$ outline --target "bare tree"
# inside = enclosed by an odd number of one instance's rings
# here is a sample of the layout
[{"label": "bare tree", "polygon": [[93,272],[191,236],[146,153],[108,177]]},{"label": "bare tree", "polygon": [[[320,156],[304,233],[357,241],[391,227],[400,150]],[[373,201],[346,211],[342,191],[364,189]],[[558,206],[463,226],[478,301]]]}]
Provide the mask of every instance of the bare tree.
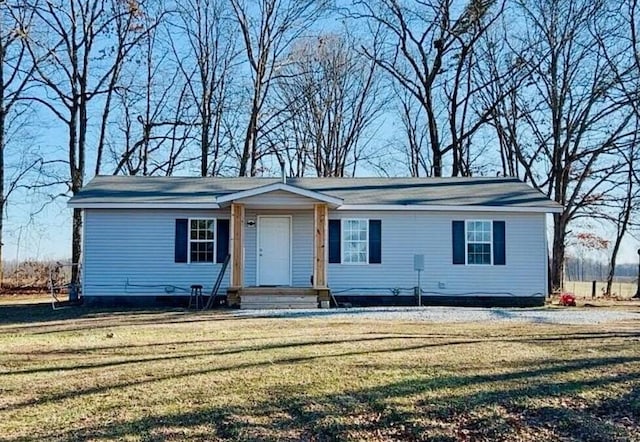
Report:
[{"label": "bare tree", "polygon": [[356,1],[355,18],[366,21],[385,30],[388,35],[382,40],[386,42],[381,53],[368,55],[403,88],[413,95],[424,113],[431,151],[432,169],[431,174],[439,176],[443,175],[444,157],[450,152],[452,157],[452,175],[469,175],[468,150],[474,136],[491,116],[492,106],[475,113],[471,106],[476,97],[488,84],[475,84],[472,73],[477,66],[476,47],[478,42],[501,14],[505,2],[490,0],[469,0],[464,2],[449,0],[429,0],[410,4],[394,0]]},{"label": "bare tree", "polygon": [[260,151],[258,138],[265,124],[265,117],[262,113],[270,90],[277,75],[279,63],[293,41],[306,32],[319,17],[325,6],[325,0],[259,0],[255,2],[249,2],[242,0],[230,0],[241,33],[246,58],[251,75],[250,98],[243,146],[239,156],[239,176],[254,176],[257,172],[258,163],[265,152]]},{"label": "bare tree", "polygon": [[[521,122],[522,113],[519,107],[520,93],[525,84],[531,84],[534,80],[534,71],[538,68],[537,61],[529,56],[531,48],[528,39],[514,41],[509,24],[513,22],[510,16],[503,16],[504,26],[497,26],[483,37],[479,46],[482,56],[481,68],[475,70],[474,75],[479,83],[484,83],[488,86],[482,90],[473,106],[482,109],[490,109],[490,117],[486,123],[495,130],[495,137],[499,150],[499,175],[519,177],[529,180],[528,176],[522,176],[523,172],[531,168],[536,157],[525,160],[519,153],[518,144],[523,126]],[[526,163],[524,168],[520,165],[521,161]]]},{"label": "bare tree", "polygon": [[195,128],[193,104],[190,100],[189,88],[182,74],[182,68],[170,57],[173,53],[172,46],[162,39],[161,34],[168,29],[155,28],[149,31],[140,43],[135,62],[124,72],[122,84],[115,91],[118,114],[118,120],[110,137],[113,141],[110,151],[114,165],[113,174],[144,175],[172,175],[176,169],[189,164],[199,157],[198,152],[190,154],[189,147],[195,139],[193,132]]},{"label": "bare tree", "polygon": [[[623,16],[624,26],[620,27],[622,33],[618,37],[619,44],[615,47],[608,46],[606,41],[600,40],[600,45],[605,54],[623,95],[628,98],[635,122],[635,131],[627,144],[619,148],[619,155],[626,167],[619,176],[614,177],[610,193],[614,203],[610,211],[603,212],[603,217],[611,221],[615,229],[615,233],[607,278],[606,294],[611,295],[613,281],[616,274],[618,256],[623,240],[630,230],[638,227],[637,208],[640,201],[640,176],[637,171],[637,165],[640,161],[640,149],[638,145],[640,134],[640,102],[637,98],[640,90],[640,39],[638,34],[640,23],[640,5],[638,0],[631,0],[620,12]],[[617,55],[621,52],[627,55],[625,58],[632,62],[622,65]]]},{"label": "bare tree", "polygon": [[200,176],[215,175],[219,174],[229,151],[229,142],[225,135],[225,125],[223,119],[226,113],[231,113],[230,96],[230,85],[235,61],[237,57],[236,41],[239,36],[236,28],[230,25],[230,18],[227,14],[227,5],[220,0],[184,0],[179,6],[178,17],[173,27],[178,30],[179,39],[186,41],[188,50],[184,51],[184,45],[179,45],[173,40],[172,48],[182,74],[185,78],[190,97],[197,106],[197,127],[200,133]]},{"label": "bare tree", "polygon": [[612,216],[607,214],[607,218],[612,222],[615,228],[615,233],[607,277],[606,294],[611,295],[612,286],[616,271],[616,267],[618,256],[622,242],[630,227],[634,224],[632,216],[634,213],[634,209],[640,201],[640,186],[634,176],[635,166],[640,159],[638,156],[636,145],[638,136],[634,136],[632,147],[629,152],[621,152],[621,155],[625,158],[627,166],[622,181],[613,183],[617,189],[621,188],[624,190],[616,205],[615,215]]},{"label": "bare tree", "polygon": [[25,154],[21,155],[21,161],[15,165],[15,173],[10,176],[6,173],[7,168],[5,152],[10,140],[10,134],[23,124],[23,119],[30,110],[29,104],[21,100],[34,66],[27,51],[26,44],[33,16],[33,10],[26,5],[24,1],[5,1],[0,3],[0,288],[3,282],[3,239],[4,217],[8,199],[28,173],[42,164],[40,158],[30,158]]},{"label": "bare tree", "polygon": [[402,131],[405,138],[402,143],[402,148],[403,158],[406,162],[409,168],[409,172],[412,177],[429,176],[433,173],[433,167],[428,146],[429,135],[424,117],[424,111],[422,107],[416,103],[415,97],[404,88],[400,87],[394,87],[396,94]]},{"label": "bare tree", "polygon": [[153,70],[146,69],[146,84],[140,90],[136,88],[122,88],[116,91],[116,101],[120,110],[120,121],[116,124],[118,136],[113,136],[114,141],[110,151],[114,166],[113,174],[141,175],[145,176],[158,175],[170,176],[183,165],[188,165],[198,158],[198,155],[189,155],[189,145],[195,138],[192,133],[194,126],[186,99],[187,89],[184,84],[176,85],[173,80],[180,77],[180,73],[175,71],[167,85],[161,82],[156,83],[156,77],[164,77]]},{"label": "bare tree", "polygon": [[294,135],[296,141],[307,140],[295,147],[299,152],[298,157],[308,156],[300,165],[312,167],[316,175],[320,177],[354,175],[358,161],[365,155],[365,133],[382,111],[385,99],[375,64],[355,51],[355,40],[347,35],[323,34],[316,37],[303,38],[295,43],[283,63],[283,68],[279,70],[276,91],[280,99],[279,105],[284,109],[282,129]]},{"label": "bare tree", "polygon": [[[518,2],[514,17],[521,21],[520,30],[527,30],[509,36],[512,41],[511,47],[526,48],[526,55],[518,51],[512,53],[512,58],[526,64],[527,82],[516,90],[508,86],[508,104],[495,109],[500,113],[493,121],[502,144],[506,145],[505,171],[520,174],[535,187],[563,206],[563,211],[554,215],[554,227],[551,264],[551,288],[557,290],[562,286],[566,245],[565,240],[569,224],[583,217],[592,217],[602,201],[610,177],[623,169],[624,165],[616,154],[620,146],[626,144],[634,131],[630,109],[630,97],[619,90],[620,80],[612,69],[612,64],[624,64],[624,53],[606,54],[602,45],[615,47],[618,42],[615,31],[620,24],[617,16],[608,9],[610,3],[602,1],[579,0],[570,2],[559,0],[530,0]],[[518,168],[513,162],[515,154]]]},{"label": "bare tree", "polygon": [[150,33],[155,32],[166,12],[162,9],[152,16],[148,10],[143,10],[143,5],[137,0],[129,0],[125,2],[115,2],[111,4],[113,19],[110,25],[113,43],[109,49],[113,57],[107,68],[103,78],[104,90],[96,89],[96,93],[104,95],[101,113],[100,132],[99,130],[95,167],[95,175],[100,175],[103,155],[107,139],[108,130],[114,97],[118,89],[120,79],[123,70],[132,55],[140,48],[140,44]]},{"label": "bare tree", "polygon": [[[34,79],[43,89],[31,95],[30,99],[41,104],[65,125],[68,137],[67,161],[69,170],[68,188],[72,195],[78,192],[84,183],[87,157],[87,141],[90,116],[90,103],[103,101],[103,114],[109,111],[109,101],[127,53],[143,35],[144,31],[139,25],[143,12],[141,4],[135,0],[124,2],[117,0],[52,0],[41,3],[31,3],[37,21],[27,46],[35,66]],[[74,209],[72,231],[72,262],[79,262],[81,253],[81,235],[82,219],[81,210]],[[100,171],[101,145],[97,150],[96,172]],[[74,268],[73,281],[77,282],[78,270]],[[105,137],[99,136],[102,144]]]}]

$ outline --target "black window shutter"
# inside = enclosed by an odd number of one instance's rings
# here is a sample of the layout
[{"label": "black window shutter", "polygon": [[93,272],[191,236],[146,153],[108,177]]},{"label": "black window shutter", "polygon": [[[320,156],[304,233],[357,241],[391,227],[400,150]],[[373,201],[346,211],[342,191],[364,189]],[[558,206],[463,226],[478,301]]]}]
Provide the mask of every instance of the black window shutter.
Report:
[{"label": "black window shutter", "polygon": [[381,264],[381,220],[369,220],[369,264]]},{"label": "black window shutter", "polygon": [[453,264],[465,264],[465,221],[452,221],[452,244],[453,260]]},{"label": "black window shutter", "polygon": [[329,263],[341,263],[341,220],[329,220],[328,224],[329,246]]},{"label": "black window shutter", "polygon": [[505,221],[493,221],[493,265],[505,265],[506,263]]},{"label": "black window shutter", "polygon": [[229,253],[229,228],[230,224],[228,219],[216,219],[216,263],[223,263]]},{"label": "black window shutter", "polygon": [[187,262],[188,248],[188,219],[176,219],[175,222],[175,244],[174,242],[175,259],[174,259],[176,263],[183,263]]}]

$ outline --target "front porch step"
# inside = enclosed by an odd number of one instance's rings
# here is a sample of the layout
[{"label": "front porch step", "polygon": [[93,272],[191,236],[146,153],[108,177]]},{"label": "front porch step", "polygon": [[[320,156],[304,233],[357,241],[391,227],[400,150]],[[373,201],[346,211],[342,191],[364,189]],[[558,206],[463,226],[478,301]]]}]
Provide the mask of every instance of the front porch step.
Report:
[{"label": "front porch step", "polygon": [[317,290],[312,288],[302,287],[276,286],[271,287],[269,286],[260,286],[256,287],[244,287],[240,289],[240,296],[247,295],[274,296],[295,296],[299,295],[308,296],[317,296]]},{"label": "front porch step", "polygon": [[290,294],[284,295],[275,295],[241,294],[240,309],[312,309],[318,307],[317,295],[294,295]]},{"label": "front porch step", "polygon": [[328,288],[295,287],[285,286],[275,286],[271,287],[231,287],[227,289],[228,299],[228,305],[234,307],[239,307],[243,309],[281,309],[318,308],[319,300],[323,307],[328,307],[329,302],[330,292]]}]

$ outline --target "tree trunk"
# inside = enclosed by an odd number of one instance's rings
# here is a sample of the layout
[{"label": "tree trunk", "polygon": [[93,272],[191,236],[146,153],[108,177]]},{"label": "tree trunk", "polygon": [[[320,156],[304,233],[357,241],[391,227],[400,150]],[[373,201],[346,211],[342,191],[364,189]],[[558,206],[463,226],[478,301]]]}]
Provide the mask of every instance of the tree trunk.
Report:
[{"label": "tree trunk", "polygon": [[[3,218],[5,206],[4,171],[4,158],[5,136],[5,117],[6,115],[3,101],[0,104],[0,289],[2,289],[4,280],[3,251]],[[4,96],[2,92],[2,100]]]},{"label": "tree trunk", "polygon": [[615,269],[617,258],[618,253],[621,241],[620,242],[621,238],[617,237],[614,246],[611,257],[610,262],[609,270],[607,275],[605,295],[611,296],[613,280],[615,275]]},{"label": "tree trunk", "polygon": [[622,209],[621,217],[618,217],[616,228],[616,235],[611,257],[609,269],[607,276],[606,294],[610,297],[614,276],[615,276],[617,257],[623,238],[627,231],[633,207],[633,192],[634,186],[633,182],[634,160],[634,153],[632,152],[628,160],[628,172],[626,178],[627,189]]},{"label": "tree trunk", "polygon": [[257,103],[258,97],[254,94],[254,98],[249,122],[247,128],[240,165],[239,176],[254,176],[255,174],[256,151],[257,141],[256,137],[257,135],[258,115],[259,109]]},{"label": "tree trunk", "polygon": [[551,284],[552,292],[556,292],[561,290],[563,286],[564,276],[565,240],[566,220],[563,212],[562,214],[554,214],[554,234],[552,250],[551,277]]},{"label": "tree trunk", "polygon": [[[81,189],[83,181],[83,169],[84,156],[81,151],[80,141],[84,139],[78,136],[78,113],[82,114],[78,108],[82,106],[76,106],[71,107],[69,123],[69,156],[70,178],[70,186],[71,194],[74,195]],[[82,241],[82,213],[80,209],[74,209],[72,223],[72,267],[71,282],[77,284],[80,282],[79,277],[79,270],[77,265],[80,261]]]},{"label": "tree trunk", "polygon": [[242,155],[240,161],[239,176],[244,177],[242,176],[247,176],[247,172],[248,166],[250,160],[251,144],[251,136],[252,132],[251,125],[253,118],[251,115],[251,120],[247,129],[243,149]]},{"label": "tree trunk", "polygon": [[[202,121],[201,132],[201,162],[200,173],[202,177],[206,177],[208,173],[208,164],[209,142],[209,115],[201,114]],[[203,97],[203,102],[207,98]]]},{"label": "tree trunk", "polygon": [[441,150],[436,119],[433,110],[432,98],[427,94],[426,109],[429,133],[429,137],[431,145],[433,164],[432,176],[437,177],[442,177],[442,158],[443,154]]},{"label": "tree trunk", "polygon": [[[82,210],[77,208],[73,210],[72,233],[72,264],[80,264],[81,260],[82,240]],[[80,284],[80,280],[79,265],[72,265],[72,269],[71,282],[75,284]]]}]

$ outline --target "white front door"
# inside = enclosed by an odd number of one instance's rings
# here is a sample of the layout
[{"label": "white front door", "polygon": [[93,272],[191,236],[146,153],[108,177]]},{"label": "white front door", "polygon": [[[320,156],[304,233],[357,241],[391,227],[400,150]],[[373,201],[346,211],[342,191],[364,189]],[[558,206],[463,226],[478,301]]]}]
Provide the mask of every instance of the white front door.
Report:
[{"label": "white front door", "polygon": [[291,285],[291,217],[287,216],[259,216],[258,221],[258,285]]}]

